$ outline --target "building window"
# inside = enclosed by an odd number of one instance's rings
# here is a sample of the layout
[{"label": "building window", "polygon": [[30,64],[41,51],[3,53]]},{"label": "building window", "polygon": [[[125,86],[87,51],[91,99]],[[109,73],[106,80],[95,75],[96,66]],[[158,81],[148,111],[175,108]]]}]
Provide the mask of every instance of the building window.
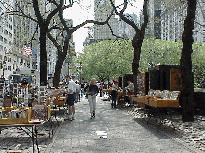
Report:
[{"label": "building window", "polygon": [[203,37],[203,42],[205,42],[205,37]]},{"label": "building window", "polygon": [[8,58],[8,62],[11,62],[11,58]]},{"label": "building window", "polygon": [[4,37],[4,41],[6,44],[8,40],[5,38]]},{"label": "building window", "polygon": [[8,70],[11,71],[11,66],[8,66]]},{"label": "building window", "polygon": [[6,30],[5,29],[4,34],[8,35],[8,31]]},{"label": "building window", "polygon": [[7,57],[5,55],[4,57],[4,61],[7,61]]},{"label": "building window", "polygon": [[3,37],[1,35],[0,37],[0,41],[3,41]]}]

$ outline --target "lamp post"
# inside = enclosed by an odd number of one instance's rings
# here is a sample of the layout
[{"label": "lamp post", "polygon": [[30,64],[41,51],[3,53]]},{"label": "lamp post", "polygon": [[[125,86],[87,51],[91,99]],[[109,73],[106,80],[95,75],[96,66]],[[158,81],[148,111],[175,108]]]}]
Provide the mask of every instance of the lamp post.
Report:
[{"label": "lamp post", "polygon": [[82,68],[81,70],[82,66],[82,62],[80,60],[80,68],[79,66],[80,70],[80,85],[81,83],[81,78]]}]

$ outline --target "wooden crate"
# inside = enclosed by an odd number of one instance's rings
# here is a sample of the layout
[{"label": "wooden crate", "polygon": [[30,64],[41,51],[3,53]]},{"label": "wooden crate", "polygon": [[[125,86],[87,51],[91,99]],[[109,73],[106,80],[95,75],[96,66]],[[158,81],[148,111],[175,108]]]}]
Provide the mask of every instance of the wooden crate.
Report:
[{"label": "wooden crate", "polygon": [[167,100],[163,99],[151,98],[149,100],[149,105],[155,107],[179,107],[179,100],[173,100],[169,99]]},{"label": "wooden crate", "polygon": [[155,107],[168,107],[168,104],[167,100],[159,99],[150,98],[149,101],[149,105]]},{"label": "wooden crate", "polygon": [[27,109],[27,111],[26,118],[4,118],[0,119],[0,124],[28,124],[31,119],[31,108]]},{"label": "wooden crate", "polygon": [[179,107],[179,100],[173,100],[169,99],[168,102],[168,107]]},{"label": "wooden crate", "polygon": [[148,105],[149,103],[149,97],[143,96],[140,101],[143,103]]},{"label": "wooden crate", "polygon": [[137,105],[137,107],[141,108],[145,108],[145,104],[141,102],[138,102]]}]

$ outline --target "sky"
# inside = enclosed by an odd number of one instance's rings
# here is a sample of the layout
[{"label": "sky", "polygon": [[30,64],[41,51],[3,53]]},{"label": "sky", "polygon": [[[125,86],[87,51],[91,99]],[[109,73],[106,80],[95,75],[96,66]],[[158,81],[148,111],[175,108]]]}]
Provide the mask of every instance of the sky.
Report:
[{"label": "sky", "polygon": [[[94,0],[76,0],[79,2],[75,2],[73,6],[70,8],[65,10],[64,13],[64,18],[73,20],[73,25],[75,26],[87,20],[93,20],[94,18]],[[77,53],[81,53],[83,49],[83,43],[88,34],[88,28],[85,28],[83,27],[74,32],[73,37],[75,44],[75,49]],[[142,10],[144,0],[130,0],[128,1],[133,1],[134,6],[128,5],[128,7],[125,12],[126,13],[128,13],[133,14],[131,13],[139,14],[140,10]],[[122,4],[124,0],[114,0],[116,1],[115,4],[116,6]],[[91,26],[93,25],[91,24],[87,24],[86,27]]]}]

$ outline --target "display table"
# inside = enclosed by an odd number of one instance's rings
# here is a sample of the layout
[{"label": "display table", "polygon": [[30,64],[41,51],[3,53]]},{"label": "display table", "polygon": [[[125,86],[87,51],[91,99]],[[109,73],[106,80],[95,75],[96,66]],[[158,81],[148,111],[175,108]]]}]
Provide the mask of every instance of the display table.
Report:
[{"label": "display table", "polygon": [[58,98],[53,101],[53,105],[59,105],[64,106],[66,102],[66,97],[64,96],[59,96]]},{"label": "display table", "polygon": [[[32,138],[33,146],[33,153],[34,153],[35,149],[34,143],[35,145],[35,140],[36,138],[36,143],[38,151],[39,152],[37,137],[37,132],[36,125],[39,125],[37,124],[7,124],[1,125],[0,123],[0,133],[1,135],[1,130],[2,128],[15,127],[21,128],[28,136]],[[24,127],[27,129],[22,129],[22,127]],[[32,129],[29,129],[30,128]]]}]

